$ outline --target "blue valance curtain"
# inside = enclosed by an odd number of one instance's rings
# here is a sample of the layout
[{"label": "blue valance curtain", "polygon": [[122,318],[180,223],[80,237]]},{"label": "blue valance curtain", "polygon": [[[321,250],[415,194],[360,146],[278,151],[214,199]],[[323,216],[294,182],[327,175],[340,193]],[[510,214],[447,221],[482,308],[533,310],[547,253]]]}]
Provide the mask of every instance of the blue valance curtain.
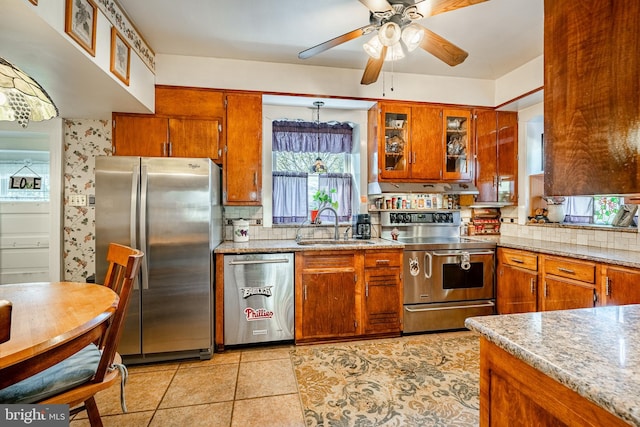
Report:
[{"label": "blue valance curtain", "polygon": [[305,172],[274,172],[272,173],[273,179],[272,205],[273,213],[273,224],[283,224],[300,223],[307,219],[308,213],[307,180],[308,174]]},{"label": "blue valance curtain", "polygon": [[280,120],[272,122],[272,147],[273,151],[278,151],[324,153],[351,153],[353,146],[353,130],[350,124],[337,122],[319,123],[299,121],[292,121]]}]

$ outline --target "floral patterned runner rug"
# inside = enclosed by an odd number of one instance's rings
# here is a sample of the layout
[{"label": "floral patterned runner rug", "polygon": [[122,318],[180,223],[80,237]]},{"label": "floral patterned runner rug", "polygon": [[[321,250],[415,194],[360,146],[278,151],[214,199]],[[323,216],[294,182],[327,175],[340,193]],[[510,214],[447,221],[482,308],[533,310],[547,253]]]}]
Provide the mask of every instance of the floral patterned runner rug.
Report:
[{"label": "floral patterned runner rug", "polygon": [[451,333],[406,336],[399,338],[297,347],[290,351],[304,411],[306,426],[439,426],[443,427],[462,426],[479,426],[479,337],[467,331]]}]

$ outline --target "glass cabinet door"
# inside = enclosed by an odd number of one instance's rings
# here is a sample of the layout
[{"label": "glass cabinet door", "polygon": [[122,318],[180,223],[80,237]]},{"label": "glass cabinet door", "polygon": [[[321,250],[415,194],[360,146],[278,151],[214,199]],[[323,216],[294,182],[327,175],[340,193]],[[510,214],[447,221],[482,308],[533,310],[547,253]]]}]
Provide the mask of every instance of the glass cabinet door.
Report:
[{"label": "glass cabinet door", "polygon": [[409,176],[409,166],[410,160],[408,157],[410,150],[409,143],[410,107],[401,107],[383,106],[381,113],[383,134],[383,138],[379,152],[383,153],[380,157],[380,176],[383,178],[405,178]]},{"label": "glass cabinet door", "polygon": [[469,111],[465,110],[444,110],[443,115],[445,134],[445,155],[443,169],[443,178],[455,180],[470,179],[470,143],[471,115]]}]

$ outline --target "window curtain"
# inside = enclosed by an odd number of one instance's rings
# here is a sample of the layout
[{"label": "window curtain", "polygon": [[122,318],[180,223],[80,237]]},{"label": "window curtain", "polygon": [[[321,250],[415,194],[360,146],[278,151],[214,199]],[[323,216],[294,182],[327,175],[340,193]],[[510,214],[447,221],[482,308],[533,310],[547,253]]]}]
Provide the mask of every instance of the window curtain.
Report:
[{"label": "window curtain", "polygon": [[306,152],[325,153],[351,153],[353,144],[353,130],[350,124],[337,122],[319,123],[299,121],[287,121],[281,120],[272,122],[272,151]]},{"label": "window curtain", "polygon": [[591,223],[593,219],[594,200],[593,197],[587,196],[567,196],[565,202],[565,222],[576,223]]},{"label": "window curtain", "polygon": [[[345,173],[327,173],[319,175],[319,189],[324,189],[328,192],[332,189],[336,188],[336,193],[332,196],[334,201],[339,202],[338,211],[338,220],[341,222],[346,222],[351,221],[352,211],[352,178],[351,174]],[[333,214],[325,212],[319,217],[323,221],[334,221]]]},{"label": "window curtain", "polygon": [[307,179],[308,174],[305,172],[272,172],[272,196],[273,224],[282,224],[301,223],[307,219],[308,213]]}]

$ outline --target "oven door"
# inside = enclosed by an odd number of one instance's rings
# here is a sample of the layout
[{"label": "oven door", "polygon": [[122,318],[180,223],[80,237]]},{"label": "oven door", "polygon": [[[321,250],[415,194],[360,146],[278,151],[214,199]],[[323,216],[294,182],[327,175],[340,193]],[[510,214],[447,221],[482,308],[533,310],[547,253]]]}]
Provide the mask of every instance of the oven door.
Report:
[{"label": "oven door", "polygon": [[432,294],[433,280],[431,266],[431,257],[430,253],[423,250],[404,250],[404,269],[403,282],[404,304],[414,304],[429,303],[433,301]]},{"label": "oven door", "polygon": [[431,302],[463,301],[493,299],[495,295],[494,288],[495,258],[495,250],[455,250],[438,250],[430,252],[426,258],[431,265],[426,267],[431,270],[431,280],[433,284],[431,290]]}]

